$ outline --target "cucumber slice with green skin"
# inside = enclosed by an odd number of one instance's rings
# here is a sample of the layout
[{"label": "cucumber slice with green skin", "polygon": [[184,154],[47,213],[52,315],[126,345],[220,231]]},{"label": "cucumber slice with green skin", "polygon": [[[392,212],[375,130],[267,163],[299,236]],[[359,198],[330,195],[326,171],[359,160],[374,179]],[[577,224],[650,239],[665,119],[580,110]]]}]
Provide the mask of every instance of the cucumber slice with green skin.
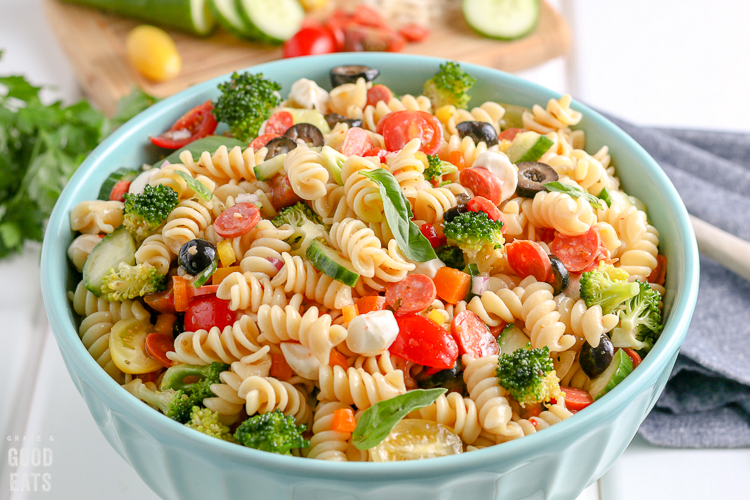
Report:
[{"label": "cucumber slice with green skin", "polygon": [[501,354],[511,354],[517,350],[523,348],[525,348],[530,341],[528,337],[517,327],[513,324],[509,324],[503,330],[497,340]]},{"label": "cucumber slice with green skin", "polygon": [[121,226],[113,232],[102,239],[94,248],[86,260],[83,270],[83,280],[86,288],[96,296],[100,297],[104,277],[114,268],[118,267],[120,263],[134,265],[136,248],[135,240],[125,227]]},{"label": "cucumber slice with green skin", "polygon": [[343,185],[341,177],[341,169],[347,157],[329,146],[323,146],[321,152],[323,159],[324,166],[327,168],[334,181],[339,185]]},{"label": "cucumber slice with green skin", "polygon": [[275,156],[274,158],[265,161],[253,168],[256,179],[260,181],[265,181],[269,180],[283,169],[285,159],[287,155],[286,153]]},{"label": "cucumber slice with green skin", "polygon": [[622,349],[618,349],[613,358],[609,366],[601,375],[590,381],[588,389],[595,401],[610,391],[621,382],[633,371],[633,364],[631,358]]},{"label": "cucumber slice with green skin", "polygon": [[500,121],[500,124],[503,130],[511,128],[523,128],[523,121],[522,116],[525,111],[531,111],[527,108],[511,104],[500,103],[506,111]]},{"label": "cucumber slice with green skin", "polygon": [[537,24],[540,14],[540,0],[463,0],[462,5],[463,14],[469,26],[483,36],[496,39],[511,40],[522,37],[533,31]]},{"label": "cucumber slice with green skin", "polygon": [[209,8],[207,0],[64,0],[70,3],[78,4],[105,10],[122,16],[135,18],[158,25],[173,28],[200,36],[207,36],[214,30],[216,22]]},{"label": "cucumber slice with green skin", "polygon": [[313,240],[307,250],[306,255],[307,258],[317,270],[337,281],[349,286],[354,286],[359,278],[359,276],[354,270],[351,263],[338,251],[332,248],[326,246],[318,240]]},{"label": "cucumber slice with green skin", "polygon": [[331,130],[323,114],[316,110],[312,109],[281,108],[279,111],[287,111],[292,115],[294,124],[307,123],[314,125],[320,130],[322,134],[329,134]]},{"label": "cucumber slice with green skin", "polygon": [[240,15],[237,4],[234,0],[208,0],[209,6],[211,11],[221,26],[227,31],[233,35],[245,39],[253,39],[254,33],[247,25]]},{"label": "cucumber slice with green skin", "polygon": [[124,167],[121,167],[109,175],[102,185],[98,198],[100,200],[109,200],[112,190],[117,183],[121,181],[132,181],[140,174],[140,170],[135,170]]},{"label": "cucumber slice with green skin", "polygon": [[241,17],[252,33],[252,37],[259,41],[274,44],[280,44],[292,37],[300,29],[305,16],[305,13],[300,3],[296,0],[235,0]]},{"label": "cucumber slice with green skin", "polygon": [[511,145],[505,152],[512,163],[529,162],[536,162],[551,148],[554,142],[549,138],[532,131],[517,134]]}]

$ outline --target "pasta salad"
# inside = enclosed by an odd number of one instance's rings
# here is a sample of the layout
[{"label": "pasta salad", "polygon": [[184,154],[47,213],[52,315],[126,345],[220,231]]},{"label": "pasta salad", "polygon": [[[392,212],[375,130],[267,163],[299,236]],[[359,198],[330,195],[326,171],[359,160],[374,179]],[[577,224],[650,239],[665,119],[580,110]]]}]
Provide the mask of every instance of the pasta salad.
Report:
[{"label": "pasta salad", "polygon": [[[666,260],[658,251],[659,235],[641,202],[622,191],[607,148],[588,153],[583,130],[574,129],[582,118],[567,95],[530,109],[493,101],[469,105],[474,79],[455,63],[444,63],[425,84],[422,95],[397,95],[376,80],[380,71],[357,65],[331,69],[331,92],[304,77],[294,83],[282,101],[280,85],[248,72],[220,85],[221,97],[192,109],[152,143],[176,151],[155,165],[115,171],[105,182],[97,200],[80,202],[70,213],[71,230],[79,233],[68,249],[69,260],[83,278],[70,296],[83,344],[101,367],[131,394],[171,418],[209,436],[265,451],[335,461],[391,461],[429,458],[472,451],[536,433],[581,411],[611,390],[638,366],[660,336]],[[213,135],[221,122],[229,128],[225,135]]]}]

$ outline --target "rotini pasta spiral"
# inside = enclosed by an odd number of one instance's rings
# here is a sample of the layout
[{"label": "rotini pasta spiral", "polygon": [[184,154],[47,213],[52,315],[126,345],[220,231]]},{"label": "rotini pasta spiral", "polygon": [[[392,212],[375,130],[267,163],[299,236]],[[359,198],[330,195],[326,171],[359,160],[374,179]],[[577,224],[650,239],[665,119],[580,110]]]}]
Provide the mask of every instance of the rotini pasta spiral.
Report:
[{"label": "rotini pasta spiral", "polygon": [[495,146],[488,148],[485,142],[475,143],[471,137],[464,137],[463,139],[457,134],[449,136],[448,141],[443,143],[439,154],[440,158],[447,161],[451,158],[451,154],[456,152],[460,154],[463,159],[466,168],[471,167],[480,155],[488,151],[493,151],[499,149]]},{"label": "rotini pasta spiral", "polygon": [[98,234],[82,234],[75,238],[68,247],[67,256],[76,269],[81,273],[89,254],[93,249],[101,240]]},{"label": "rotini pasta spiral", "polygon": [[110,377],[122,384],[123,374],[112,361],[109,349],[109,339],[113,325],[117,321],[114,321],[111,312],[95,312],[83,319],[79,328],[79,335],[85,347],[96,361]]},{"label": "rotini pasta spiral", "polygon": [[474,296],[465,308],[475,313],[485,324],[492,326],[497,326],[503,321],[507,323],[512,323],[517,319],[522,319],[522,303],[518,293],[516,291],[507,289],[501,289],[496,292],[486,291],[480,296]]},{"label": "rotini pasta spiral", "polygon": [[134,318],[140,321],[150,319],[150,314],[138,300],[109,301],[102,297],[97,297],[87,289],[83,281],[80,281],[74,292],[68,292],[75,312],[80,316],[90,316],[97,312],[107,312],[111,314],[113,324],[122,319]]},{"label": "rotini pasta spiral", "polygon": [[418,190],[429,187],[422,174],[425,168],[424,163],[415,156],[421,146],[421,141],[418,139],[413,139],[406,144],[403,149],[394,155],[388,155],[386,167],[392,173],[404,192],[406,196],[410,201],[414,200]]},{"label": "rotini pasta spiral", "polygon": [[525,111],[522,116],[523,127],[528,130],[534,131],[543,134],[560,130],[579,123],[582,118],[582,114],[571,109],[570,106],[572,99],[571,95],[565,94],[559,100],[549,99],[546,109],[537,104],[533,106],[531,112]]},{"label": "rotini pasta spiral", "polygon": [[258,279],[271,279],[277,275],[279,269],[276,264],[282,264],[282,253],[291,252],[291,246],[283,240],[292,236],[294,229],[287,224],[277,228],[269,220],[261,220],[255,228],[248,235],[253,241],[241,258],[240,267],[244,273],[250,273]]},{"label": "rotini pasta spiral", "polygon": [[416,192],[414,207],[414,215],[416,219],[432,224],[439,222],[443,219],[444,212],[457,205],[455,194],[448,188],[444,187],[435,188],[431,187],[425,187]]},{"label": "rotini pasta spiral", "polygon": [[500,121],[505,114],[505,110],[499,103],[488,101],[477,107],[475,107],[470,110],[462,109],[458,109],[454,106],[447,106],[436,110],[436,115],[443,125],[447,135],[451,135],[458,134],[457,125],[462,122],[469,121],[477,121],[489,123],[494,127],[498,134],[500,131]]},{"label": "rotini pasta spiral", "polygon": [[389,241],[385,258],[375,269],[375,275],[373,278],[361,277],[360,282],[376,291],[382,291],[387,283],[397,282],[403,280],[407,273],[415,269],[415,264],[407,261],[398,247],[398,243],[393,239]]},{"label": "rotini pasta spiral", "polygon": [[566,332],[575,334],[579,337],[583,337],[591,346],[596,347],[599,345],[601,334],[611,331],[617,324],[619,320],[615,314],[611,314],[603,315],[601,306],[597,305],[587,308],[585,301],[581,299],[577,300],[561,295],[555,298],[558,305],[558,311],[561,315],[560,319],[566,326]]},{"label": "rotini pasta spiral", "polygon": [[351,432],[332,431],[332,426],[335,410],[351,409],[351,406],[345,404],[340,402],[330,401],[330,402],[320,402],[315,410],[315,415],[312,428],[313,436],[310,441],[310,447],[306,457],[322,460],[335,461],[348,461],[346,452],[351,436]]},{"label": "rotini pasta spiral", "polygon": [[506,397],[506,391],[499,384],[496,374],[498,356],[494,355],[475,359],[465,356],[463,357],[465,368],[463,374],[463,378],[466,384],[470,399],[476,404],[479,422],[483,429],[492,434],[513,438],[522,436],[522,431],[519,425],[512,421],[512,410]]},{"label": "rotini pasta spiral", "polygon": [[356,113],[355,108],[352,108],[352,114],[351,118],[358,118],[363,120],[363,128],[372,131],[376,131],[378,125],[383,118],[392,112],[406,110],[423,111],[430,112],[431,108],[431,101],[425,96],[419,96],[415,97],[409,94],[405,94],[399,98],[393,97],[387,102],[382,100],[373,105],[368,105],[363,109],[361,113]]},{"label": "rotini pasta spiral", "polygon": [[619,267],[627,272],[631,281],[636,280],[646,282],[651,273],[656,267],[658,262],[656,258],[658,254],[659,234],[655,227],[649,224],[646,228],[645,232],[640,240],[626,247],[620,256]]},{"label": "rotini pasta spiral", "polygon": [[231,179],[236,181],[242,179],[251,181],[256,179],[253,168],[263,162],[267,153],[267,148],[261,148],[256,152],[251,146],[243,151],[238,145],[229,150],[223,144],[212,154],[207,151],[201,153],[199,160],[194,163],[192,154],[188,151],[183,151],[180,156],[180,160],[193,176],[205,175],[220,183],[224,183]]},{"label": "rotini pasta spiral", "polygon": [[381,167],[372,159],[353,156],[347,159],[342,167],[341,174],[342,182],[344,183],[346,204],[352,209],[361,221],[376,223],[384,220],[383,205],[378,185],[359,173],[362,170],[373,170]]},{"label": "rotini pasta spiral", "polygon": [[323,158],[321,154],[304,144],[300,143],[296,148],[289,152],[284,162],[284,168],[289,178],[292,189],[299,197],[305,200],[317,200],[327,194],[326,186],[330,177],[329,173],[323,162]]},{"label": "rotini pasta spiral", "polygon": [[368,84],[364,78],[359,78],[356,83],[350,83],[339,85],[332,90],[329,95],[328,106],[331,111],[351,118],[362,117],[362,110],[366,107]]},{"label": "rotini pasta spiral", "polygon": [[219,286],[216,295],[219,299],[230,301],[230,310],[245,310],[253,313],[257,313],[262,304],[287,306],[286,293],[280,287],[276,287],[266,278],[259,279],[249,272],[244,273],[234,272],[225,278]]},{"label": "rotini pasta spiral", "polygon": [[201,237],[212,221],[211,212],[210,214],[211,203],[197,200],[185,200],[180,202],[170,214],[162,230],[162,234],[164,242],[173,254],[177,255],[183,244],[193,239]]},{"label": "rotini pasta spiral", "polygon": [[320,392],[317,398],[322,401],[339,401],[346,404],[355,405],[358,409],[363,410],[378,402],[397,396],[406,392],[403,372],[399,369],[384,375],[377,373],[371,375],[361,368],[350,368],[346,371],[338,365],[332,366],[320,364],[319,375]]},{"label": "rotini pasta spiral", "polygon": [[225,363],[229,364],[239,360],[260,350],[259,331],[254,321],[248,316],[243,316],[231,326],[227,326],[222,330],[216,326],[207,331],[202,329],[195,332],[182,332],[175,340],[175,351],[166,353],[168,358],[176,362],[194,365],[207,365],[213,362]]},{"label": "rotini pasta spiral", "polygon": [[518,286],[524,290],[521,300],[523,305],[521,312],[526,328],[530,333],[531,344],[533,348],[548,347],[550,351],[564,351],[572,347],[575,343],[575,336],[565,333],[566,325],[560,321],[561,315],[557,310],[557,305],[553,297],[552,286],[547,283],[536,282],[533,277],[528,277]]},{"label": "rotini pasta spiral", "polygon": [[620,239],[628,246],[632,246],[643,238],[647,228],[647,217],[645,213],[634,206],[629,206],[623,209],[618,203],[613,203],[610,207],[597,211],[597,217],[600,222],[607,222],[615,229]]},{"label": "rotini pasta spiral", "polygon": [[341,251],[345,258],[349,259],[355,271],[363,277],[373,277],[376,269],[388,256],[381,246],[380,240],[375,236],[374,232],[360,220],[347,218],[340,222],[335,222],[331,227],[329,234],[329,242],[332,246]]},{"label": "rotini pasta spiral", "polygon": [[186,166],[181,164],[171,164],[165,163],[157,172],[152,175],[149,181],[150,185],[155,186],[161,184],[165,185],[173,189],[177,193],[180,200],[186,200],[196,195],[195,191],[189,187],[187,181],[177,172],[181,172],[190,176],[202,184],[211,192],[213,192],[217,184],[209,178],[203,175],[198,175],[194,176]]},{"label": "rotini pasta spiral", "polygon": [[230,369],[220,374],[221,383],[211,385],[211,390],[216,397],[205,398],[202,403],[209,409],[218,413],[224,423],[229,424],[233,423],[239,415],[246,400],[240,397],[238,392],[241,383],[250,376],[268,377],[272,363],[269,346],[264,346],[258,351],[232,363]]},{"label": "rotini pasta spiral", "polygon": [[540,431],[569,418],[573,415],[567,408],[560,404],[549,405],[547,410],[541,412],[539,416],[535,416],[528,419],[514,419],[517,424],[521,427],[524,437]]},{"label": "rotini pasta spiral", "polygon": [[135,257],[137,264],[148,264],[156,268],[159,273],[166,275],[169,271],[171,263],[175,255],[166,244],[161,234],[155,234],[146,238],[136,252]]},{"label": "rotini pasta spiral", "polygon": [[286,415],[293,416],[297,425],[310,424],[312,413],[304,394],[294,386],[288,383],[272,377],[252,376],[244,379],[238,388],[238,396],[245,400],[245,409],[247,414],[251,416],[257,413],[267,413],[279,409]]},{"label": "rotini pasta spiral", "polygon": [[285,264],[271,282],[274,287],[283,287],[286,293],[304,294],[307,299],[316,301],[329,309],[340,309],[345,306],[353,303],[351,288],[321,273],[314,268],[311,263],[297,256],[292,257],[289,253],[283,253],[282,258]]},{"label": "rotini pasta spiral", "polygon": [[588,201],[583,198],[574,199],[567,194],[558,192],[542,192],[537,193],[532,200],[526,200],[522,203],[521,207],[529,222],[537,227],[543,227],[552,228],[565,235],[574,236],[585,234],[597,220],[592,208]]},{"label": "rotini pasta spiral", "polygon": [[72,230],[87,234],[111,233],[123,223],[123,203],[118,201],[107,201],[95,200],[93,201],[84,201],[77,204],[70,212],[70,225]]},{"label": "rotini pasta spiral", "polygon": [[460,435],[465,444],[473,444],[477,439],[482,430],[482,427],[479,422],[479,417],[476,403],[470,398],[463,398],[460,393],[453,392],[446,394],[442,394],[429,406],[416,411],[420,418],[448,426],[453,429],[456,434]]}]

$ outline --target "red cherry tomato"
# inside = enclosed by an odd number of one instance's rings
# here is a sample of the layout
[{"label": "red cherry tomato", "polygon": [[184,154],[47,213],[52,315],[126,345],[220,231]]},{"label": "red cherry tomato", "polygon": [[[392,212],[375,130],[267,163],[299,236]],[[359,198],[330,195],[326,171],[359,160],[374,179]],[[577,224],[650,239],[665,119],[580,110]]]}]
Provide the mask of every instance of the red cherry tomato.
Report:
[{"label": "red cherry tomato", "polygon": [[229,301],[220,299],[213,295],[209,295],[192,299],[189,303],[184,319],[185,331],[189,331],[194,332],[201,329],[208,330],[215,326],[222,330],[227,326],[233,325],[236,319],[236,313],[229,308]]},{"label": "red cherry tomato", "polygon": [[187,294],[188,300],[198,297],[208,295],[214,295],[218,292],[219,285],[206,285],[196,288],[193,286],[187,286]]},{"label": "red cherry tomato", "polygon": [[255,151],[257,151],[263,147],[265,147],[268,142],[273,139],[280,136],[280,134],[274,133],[266,133],[254,139],[250,144],[250,147]]},{"label": "red cherry tomato", "polygon": [[217,234],[225,238],[233,238],[241,236],[251,231],[257,224],[261,217],[259,210],[254,204],[248,203],[237,203],[237,204],[225,210],[218,216],[214,222],[214,227]]},{"label": "red cherry tomato", "polygon": [[113,187],[110,194],[109,201],[124,201],[124,196],[128,191],[131,181],[119,180]]},{"label": "red cherry tomato", "polygon": [[460,354],[467,354],[476,359],[485,356],[497,354],[500,350],[495,338],[488,327],[481,320],[475,313],[465,310],[457,314],[454,318],[451,324],[451,332],[458,345]]},{"label": "red cherry tomato", "polygon": [[367,91],[367,105],[376,106],[378,102],[383,101],[387,103],[393,98],[393,95],[389,88],[384,85],[380,84],[376,84],[371,88]]},{"label": "red cherry tomato", "polygon": [[326,54],[336,52],[336,41],[331,31],[323,27],[317,26],[309,26],[301,29],[291,38],[284,43],[283,48],[283,57],[288,58],[311,55]]},{"label": "red cherry tomato", "polygon": [[288,176],[284,175],[276,175],[270,180],[271,194],[271,203],[276,210],[280,210],[285,207],[293,205],[301,200],[297,194],[293,190]]},{"label": "red cherry tomato", "polygon": [[391,28],[387,21],[380,12],[369,6],[361,4],[357,6],[352,15],[351,21],[356,24],[363,26],[367,26],[378,27],[389,31]]},{"label": "red cherry tomato", "polygon": [[410,141],[415,138],[419,138],[421,142],[420,150],[429,155],[436,154],[442,145],[443,135],[442,126],[438,119],[433,115],[424,111],[416,111],[404,110],[390,113],[378,123],[377,131],[383,135],[386,149],[390,151],[396,151],[402,149]]},{"label": "red cherry tomato", "polygon": [[173,363],[166,355],[167,352],[175,351],[174,344],[174,338],[170,335],[158,333],[150,333],[146,339],[145,347],[148,354],[163,366],[167,368],[171,367]]},{"label": "red cherry tomato", "polygon": [[352,155],[362,156],[367,151],[373,148],[373,142],[365,130],[359,127],[354,127],[347,130],[344,141],[341,147],[341,153],[347,156],[354,156]]},{"label": "red cherry tomato", "polygon": [[486,168],[482,167],[472,167],[461,170],[459,178],[461,184],[471,190],[475,196],[480,196],[487,199],[493,204],[500,204],[502,196],[502,184],[499,178]]},{"label": "red cherry tomato", "polygon": [[438,248],[441,244],[441,240],[435,228],[432,224],[426,223],[420,226],[420,231],[430,243],[433,248]]},{"label": "red cherry tomato", "polygon": [[287,111],[279,111],[270,116],[266,125],[264,135],[273,134],[280,135],[285,133],[288,129],[294,125],[294,120],[292,115]]},{"label": "red cherry tomato", "polygon": [[170,313],[172,314],[176,312],[175,306],[173,289],[171,287],[165,291],[146,294],[143,298],[147,305],[156,311],[162,313]]},{"label": "red cherry tomato", "polygon": [[386,156],[388,155],[389,151],[379,147],[374,147],[363,153],[363,157],[373,156],[377,156],[380,160],[381,163],[386,163]]},{"label": "red cherry tomato", "polygon": [[600,249],[602,242],[597,228],[593,225],[586,233],[576,236],[568,236],[558,233],[549,245],[551,253],[559,258],[569,272],[581,272],[594,262],[596,258],[600,253]]},{"label": "red cherry tomato", "polygon": [[399,30],[399,34],[405,39],[410,42],[419,42],[425,39],[429,36],[430,32],[429,28],[425,26],[420,24],[413,23],[407,25],[403,27]]},{"label": "red cherry tomato", "polygon": [[498,141],[504,140],[508,140],[512,141],[518,133],[522,132],[524,130],[520,128],[510,128],[501,132],[498,136]]},{"label": "red cherry tomato", "polygon": [[397,314],[404,314],[423,311],[433,302],[437,294],[434,282],[427,276],[420,274],[412,274],[405,277],[402,281],[386,285],[385,297],[386,303],[395,310]]},{"label": "red cherry tomato", "polygon": [[631,358],[633,366],[633,369],[637,368],[638,366],[642,361],[642,359],[638,353],[634,350],[630,348],[623,348],[623,351]]},{"label": "red cherry tomato", "polygon": [[507,254],[508,264],[518,276],[524,278],[528,276],[533,276],[538,282],[546,282],[550,276],[551,272],[551,263],[548,256],[538,243],[530,240],[516,240],[505,246]]},{"label": "red cherry tomato", "polygon": [[198,139],[208,136],[214,132],[218,124],[212,113],[213,103],[209,100],[204,103],[193,108],[180,118],[170,129],[159,136],[150,138],[152,143],[159,147],[167,149],[178,149]]},{"label": "red cherry tomato", "polygon": [[487,214],[489,219],[495,221],[500,221],[504,222],[504,217],[498,207],[489,200],[481,196],[476,196],[467,202],[467,210],[474,212],[483,212]]},{"label": "red cherry tomato", "polygon": [[564,386],[560,388],[565,394],[565,399],[566,407],[572,412],[580,411],[595,401],[589,392],[584,390]]},{"label": "red cherry tomato", "polygon": [[404,359],[409,360],[421,365],[441,369],[448,369],[453,367],[458,357],[458,346],[452,335],[434,321],[419,315],[411,314],[409,315],[401,315],[396,317],[399,328],[399,335],[389,348],[389,352]]}]

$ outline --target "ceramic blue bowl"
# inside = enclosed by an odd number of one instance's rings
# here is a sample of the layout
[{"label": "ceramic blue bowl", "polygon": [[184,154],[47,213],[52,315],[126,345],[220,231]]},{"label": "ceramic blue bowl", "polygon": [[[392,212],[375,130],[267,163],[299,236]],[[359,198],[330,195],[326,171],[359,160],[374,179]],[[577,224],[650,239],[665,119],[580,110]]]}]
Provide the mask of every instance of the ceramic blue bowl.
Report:
[{"label": "ceramic blue bowl", "polygon": [[[585,115],[579,127],[587,132],[587,150],[594,151],[607,144],[625,189],[648,204],[653,225],[661,232],[661,250],[669,260],[665,309],[666,324],[659,342],[634,373],[595,404],[571,418],[544,431],[519,440],[462,455],[422,461],[390,463],[335,463],[269,454],[216,440],[191,430],[167,418],[130,396],[97,365],[79,340],[73,313],[65,293],[74,287],[66,259],[66,249],[72,238],[68,215],[72,207],[80,201],[94,199],[108,174],[121,166],[134,166],[155,161],[156,154],[147,137],[160,134],[188,109],[218,95],[217,84],[227,79],[226,75],[195,86],[161,102],[127,123],[97,148],[74,175],[57,204],[48,225],[42,253],[42,287],[47,313],[70,375],[107,440],[157,494],[170,499],[228,498],[329,500],[334,499],[506,499],[537,498],[572,499],[605,473],[623,452],[662,391],[690,322],[698,290],[698,252],[686,209],[670,181],[653,159],[629,136],[593,110],[579,104],[573,106]],[[380,81],[399,94],[420,92],[422,83],[435,72],[441,60],[417,56],[372,53],[368,54],[340,54],[278,61],[251,68],[281,83],[285,93],[298,77],[308,77],[329,88],[329,69],[340,64],[364,64],[381,69]],[[560,97],[554,92],[493,69],[465,64],[465,69],[479,80],[473,91],[473,103],[494,100],[528,106]]]}]

